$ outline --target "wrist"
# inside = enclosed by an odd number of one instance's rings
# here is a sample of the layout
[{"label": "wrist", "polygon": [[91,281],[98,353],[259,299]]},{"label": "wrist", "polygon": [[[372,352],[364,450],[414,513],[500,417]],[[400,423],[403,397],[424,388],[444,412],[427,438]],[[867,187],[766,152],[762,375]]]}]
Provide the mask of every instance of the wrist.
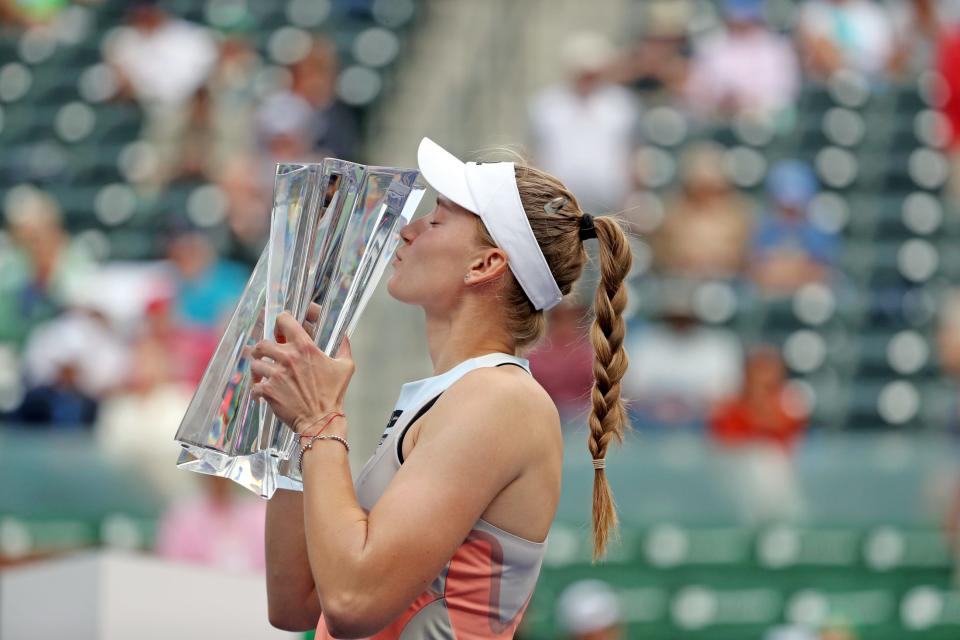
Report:
[{"label": "wrist", "polygon": [[346,417],[341,411],[336,414],[331,416],[329,420],[325,422],[325,426],[321,432],[325,435],[334,435],[345,438],[347,437],[347,421]]},{"label": "wrist", "polygon": [[301,438],[317,435],[324,431],[333,420],[344,417],[344,413],[342,408],[337,408],[324,413],[316,414],[295,420],[290,428]]}]

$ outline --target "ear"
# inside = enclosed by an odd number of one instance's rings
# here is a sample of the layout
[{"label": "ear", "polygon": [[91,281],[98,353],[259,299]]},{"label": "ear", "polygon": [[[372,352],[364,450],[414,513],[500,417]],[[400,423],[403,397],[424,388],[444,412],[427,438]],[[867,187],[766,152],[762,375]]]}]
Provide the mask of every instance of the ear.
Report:
[{"label": "ear", "polygon": [[498,280],[506,273],[508,266],[506,253],[498,247],[484,249],[475,256],[468,265],[468,270],[465,277],[465,285],[470,286],[489,283]]}]

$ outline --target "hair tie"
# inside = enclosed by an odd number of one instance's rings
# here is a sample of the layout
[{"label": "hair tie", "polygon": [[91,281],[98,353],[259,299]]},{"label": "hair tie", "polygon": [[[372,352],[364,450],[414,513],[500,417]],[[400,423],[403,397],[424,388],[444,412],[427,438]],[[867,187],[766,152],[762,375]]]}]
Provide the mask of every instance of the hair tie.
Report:
[{"label": "hair tie", "polygon": [[605,469],[606,461],[604,457],[599,459],[592,459],[592,463],[595,470],[601,470]]},{"label": "hair tie", "polygon": [[596,230],[594,224],[594,217],[588,213],[584,213],[579,218],[579,238],[583,241],[594,238],[597,238]]}]

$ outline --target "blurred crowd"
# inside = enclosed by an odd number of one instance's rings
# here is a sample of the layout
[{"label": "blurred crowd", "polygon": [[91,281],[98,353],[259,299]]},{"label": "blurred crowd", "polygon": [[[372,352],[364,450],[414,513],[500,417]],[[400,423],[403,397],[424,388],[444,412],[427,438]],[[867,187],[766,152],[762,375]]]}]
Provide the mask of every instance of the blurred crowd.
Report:
[{"label": "blurred crowd", "polygon": [[[795,451],[812,425],[813,397],[785,361],[783,336],[756,332],[747,337],[709,311],[730,297],[742,306],[788,304],[803,292],[828,292],[832,300],[843,300],[852,289],[841,263],[845,241],[840,229],[815,216],[814,203],[825,187],[821,169],[802,157],[772,157],[759,188],[744,189],[736,183],[737,161],[712,133],[755,126],[774,138],[788,135],[795,125],[802,88],[852,77],[877,96],[932,70],[941,81],[935,90],[945,126],[944,151],[956,168],[960,136],[960,4],[947,1],[806,0],[798,3],[786,29],[767,20],[772,4],[753,0],[720,0],[716,27],[696,29],[702,4],[680,0],[651,0],[635,5],[641,27],[629,45],[618,49],[602,34],[585,32],[569,37],[558,46],[563,80],[535,95],[529,106],[529,131],[535,162],[569,184],[586,212],[618,215],[634,236],[635,262],[631,283],[644,312],[630,316],[625,344],[631,365],[621,385],[635,431],[700,434],[715,447],[743,523],[799,522],[805,514],[804,498],[795,472]],[[590,404],[591,354],[588,332],[592,284],[551,314],[547,342],[531,355],[533,371],[552,394],[571,428],[582,423]],[[957,389],[957,326],[960,319],[955,292],[937,301],[938,372]],[[945,530],[954,549],[960,549],[960,499],[944,509]],[[675,130],[686,132],[687,142],[672,156],[661,151]],[[772,629],[769,638],[814,638],[799,629]],[[944,200],[957,203],[956,174],[942,191]],[[822,630],[822,638],[853,638],[853,633],[841,628]],[[573,637],[620,637],[598,632]],[[676,171],[677,180],[664,180],[661,174]],[[960,423],[954,402],[952,430]]]},{"label": "blurred crowd", "polygon": [[[132,394],[147,402],[157,390],[178,384],[189,390],[199,379],[267,237],[275,165],[279,161],[307,161],[329,156],[355,159],[359,148],[357,114],[338,100],[335,89],[338,65],[335,47],[321,37],[307,43],[267,92],[256,86],[263,63],[252,42],[256,25],[242,12],[217,32],[169,13],[159,1],[139,0],[126,4],[126,25],[112,33],[103,47],[104,62],[116,89],[112,101],[135,103],[145,116],[141,136],[153,161],[136,188],[147,193],[201,180],[218,186],[227,207],[224,223],[212,229],[185,211],[165,210],[158,244],[162,253],[155,262],[99,265],[88,246],[66,233],[61,203],[41,189],[24,184],[10,190],[4,204],[6,240],[0,255],[0,339],[5,357],[21,363],[22,387],[6,389],[3,401],[5,421],[42,428],[80,428],[117,420],[132,407],[120,401]],[[52,22],[67,2],[16,2],[0,3],[7,27]],[[109,291],[119,277],[137,293],[122,301],[110,299]],[[146,415],[157,417],[167,411],[149,410]]]},{"label": "blurred crowd", "polygon": [[[760,192],[740,189],[731,178],[734,168],[724,146],[709,139],[709,132],[750,120],[776,133],[792,126],[802,84],[824,82],[839,73],[857,72],[877,91],[928,70],[937,70],[950,86],[958,81],[957,57],[950,53],[960,32],[953,3],[932,1],[810,0],[800,3],[790,32],[770,26],[761,0],[721,0],[719,26],[696,33],[695,2],[654,0],[637,4],[642,29],[632,45],[618,50],[600,33],[578,33],[561,46],[560,61],[566,79],[535,96],[530,105],[530,133],[535,162],[569,184],[586,212],[619,215],[637,240],[634,282],[658,281],[657,309],[644,320],[639,313],[629,324],[627,347],[632,364],[623,385],[635,428],[697,428],[727,448],[760,442],[787,453],[806,426],[804,399],[791,391],[778,343],[744,344],[734,331],[706,323],[698,309],[703,282],[724,282],[738,297],[773,301],[790,298],[807,286],[818,285],[842,294],[845,283],[840,263],[843,236],[811,215],[812,204],[823,186],[813,166],[797,157],[773,160]],[[578,298],[554,314],[548,346],[533,355],[534,366],[567,415],[585,411],[590,377],[585,313],[593,294],[583,289]],[[678,187],[652,199],[661,167],[641,123],[645,115],[666,104],[694,134],[677,157]],[[960,111],[947,101],[943,111],[954,123]]]},{"label": "blurred crowd", "polygon": [[[942,77],[942,112],[949,125],[947,151],[960,159],[960,15],[951,1],[804,0],[788,31],[770,25],[761,0],[720,0],[718,26],[697,31],[699,4],[685,0],[647,0],[635,3],[640,29],[619,50],[601,33],[579,33],[561,40],[558,48],[563,80],[530,99],[529,138],[534,163],[562,179],[577,196],[584,211],[619,216],[635,238],[634,292],[656,291],[656,306],[630,316],[626,343],[631,365],[622,387],[634,429],[693,433],[709,440],[728,461],[744,523],[801,519],[805,505],[794,477],[792,457],[810,422],[809,396],[791,378],[780,343],[767,337],[745,342],[733,329],[704,318],[705,283],[718,284],[741,300],[786,300],[817,286],[841,297],[847,284],[839,263],[844,237],[810,213],[823,179],[804,158],[776,158],[758,191],[737,187],[728,150],[701,132],[748,123],[779,136],[794,126],[801,87],[852,72],[876,92],[931,69]],[[359,115],[336,97],[338,63],[335,45],[319,37],[299,45],[289,64],[268,73],[250,37],[257,27],[242,12],[215,31],[171,14],[157,1],[128,2],[124,26],[103,47],[103,64],[116,102],[140,107],[150,164],[133,185],[143,195],[198,181],[216,185],[226,206],[224,222],[211,228],[177,210],[167,212],[159,260],[105,265],[65,229],[61,202],[37,187],[11,189],[4,204],[5,232],[0,249],[0,418],[8,429],[91,430],[108,452],[139,467],[166,497],[183,496],[194,479],[171,464],[178,448],[171,439],[266,239],[275,163],[332,157],[359,160]],[[262,567],[261,503],[239,500],[224,482],[205,478],[200,495],[176,504],[161,525],[158,548],[168,556],[229,566]],[[530,356],[533,372],[554,398],[567,425],[580,425],[589,409],[593,351],[587,332],[595,275],[588,274],[583,287],[549,315],[548,336]],[[6,30],[53,25],[67,0],[0,0],[0,22]],[[681,121],[659,123],[696,132],[676,158],[662,158],[643,122],[646,115],[665,106]],[[960,380],[960,307],[955,296],[941,306],[940,361],[944,375]],[[664,163],[676,165],[677,187],[662,192]],[[606,611],[612,606],[600,588],[599,595],[573,598]],[[960,549],[960,514],[947,523]],[[120,289],[136,293],[117,301],[109,293]],[[230,544],[210,546],[214,531]]]},{"label": "blurred crowd", "polygon": [[[25,183],[10,190],[4,202],[5,231],[0,249],[0,360],[5,364],[0,393],[0,424],[11,430],[92,431],[104,454],[135,468],[172,507],[158,528],[157,549],[167,557],[262,570],[262,502],[235,495],[229,481],[194,477],[174,467],[179,448],[172,438],[267,238],[275,163],[309,161],[330,156],[358,160],[359,114],[340,100],[335,90],[339,65],[335,45],[321,37],[296,44],[286,67],[268,66],[254,46],[258,27],[251,15],[238,11],[217,30],[180,18],[156,0],[138,0],[124,4],[124,25],[110,34],[102,49],[101,84],[109,87],[112,103],[135,105],[142,114],[141,147],[149,170],[135,173],[131,182],[139,198],[149,198],[181,185],[214,184],[225,209],[222,224],[211,225],[184,210],[163,211],[156,260],[101,263],[89,244],[68,233],[63,206],[51,193]],[[69,1],[0,0],[0,30],[56,30]]]}]

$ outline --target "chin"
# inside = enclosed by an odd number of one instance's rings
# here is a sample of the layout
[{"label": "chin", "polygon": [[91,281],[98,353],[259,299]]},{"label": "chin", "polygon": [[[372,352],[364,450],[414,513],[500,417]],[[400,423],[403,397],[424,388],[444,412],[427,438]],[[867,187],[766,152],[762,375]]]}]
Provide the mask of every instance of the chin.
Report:
[{"label": "chin", "polygon": [[406,296],[403,295],[402,287],[398,283],[398,279],[395,272],[391,276],[387,283],[387,291],[390,296],[396,300],[406,303],[410,303]]}]

